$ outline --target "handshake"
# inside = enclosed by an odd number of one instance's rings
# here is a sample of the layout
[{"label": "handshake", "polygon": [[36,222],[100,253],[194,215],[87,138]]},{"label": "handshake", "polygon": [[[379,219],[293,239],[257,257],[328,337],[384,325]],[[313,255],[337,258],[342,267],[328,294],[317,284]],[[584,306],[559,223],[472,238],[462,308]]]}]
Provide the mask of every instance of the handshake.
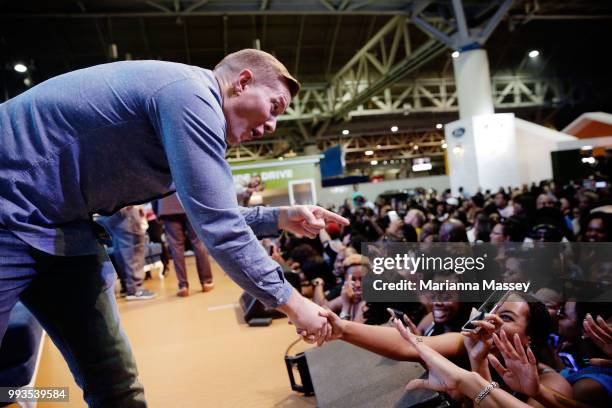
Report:
[{"label": "handshake", "polygon": [[308,343],[315,343],[320,346],[325,342],[341,338],[347,323],[347,321],[340,319],[338,315],[327,309],[325,309],[304,298],[294,289],[287,303],[278,309],[289,317],[291,323],[295,325],[297,333]]}]

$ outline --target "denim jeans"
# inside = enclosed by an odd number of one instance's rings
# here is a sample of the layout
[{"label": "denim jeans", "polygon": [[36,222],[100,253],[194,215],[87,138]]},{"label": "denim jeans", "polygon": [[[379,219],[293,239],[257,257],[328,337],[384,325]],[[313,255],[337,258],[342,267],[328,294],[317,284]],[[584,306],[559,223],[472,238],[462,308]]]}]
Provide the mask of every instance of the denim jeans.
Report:
[{"label": "denim jeans", "polygon": [[8,231],[0,229],[0,342],[6,330],[10,311],[18,300],[22,301],[44,328],[64,357],[77,383],[83,390],[84,398],[90,407],[119,408],[146,407],[143,387],[138,381],[136,364],[126,336],[120,326],[113,289],[116,273],[102,246],[96,255],[64,257],[50,255],[32,248]]},{"label": "denim jeans", "polygon": [[122,284],[128,294],[133,294],[142,287],[145,275],[144,269],[145,261],[145,245],[146,237],[141,225],[141,219],[138,207],[126,207],[111,216],[105,217],[100,217],[99,221],[108,231],[112,238],[113,251],[113,255],[117,264],[117,270]]}]

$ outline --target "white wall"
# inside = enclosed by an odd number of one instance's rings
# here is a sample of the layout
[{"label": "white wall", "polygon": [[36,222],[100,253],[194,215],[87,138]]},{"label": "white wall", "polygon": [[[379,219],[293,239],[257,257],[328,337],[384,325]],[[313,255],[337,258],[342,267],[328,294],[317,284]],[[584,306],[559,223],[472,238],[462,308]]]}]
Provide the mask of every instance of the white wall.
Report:
[{"label": "white wall", "polygon": [[447,154],[451,188],[454,194],[458,192],[459,187],[463,187],[465,192],[471,195],[475,194],[478,188],[496,190],[501,186],[518,185],[520,179],[517,158],[517,147],[513,114],[494,114],[474,116],[445,124],[445,138],[447,145]]},{"label": "white wall", "polygon": [[612,146],[612,136],[607,137],[583,138],[579,139],[573,138],[573,140],[559,142],[556,150],[562,151],[565,150],[572,150],[579,149],[585,146],[590,146],[594,148],[601,147],[608,147]]},{"label": "white wall", "polygon": [[[357,190],[363,194],[367,199],[373,201],[377,196],[386,191],[391,190],[413,189],[419,187],[436,189],[439,193],[449,188],[449,177],[445,175],[441,176],[429,176],[414,178],[410,178],[372,183],[368,183],[356,184]],[[319,205],[328,206],[333,205],[338,206],[343,204],[345,199],[352,199],[353,185],[343,185],[345,186],[318,188],[317,192]],[[318,180],[318,186],[320,186],[320,180]]]},{"label": "white wall", "polygon": [[559,149],[559,143],[576,139],[575,137],[517,118],[515,118],[515,124],[518,152],[518,160],[521,184],[527,184],[553,178],[552,169],[551,152]]}]

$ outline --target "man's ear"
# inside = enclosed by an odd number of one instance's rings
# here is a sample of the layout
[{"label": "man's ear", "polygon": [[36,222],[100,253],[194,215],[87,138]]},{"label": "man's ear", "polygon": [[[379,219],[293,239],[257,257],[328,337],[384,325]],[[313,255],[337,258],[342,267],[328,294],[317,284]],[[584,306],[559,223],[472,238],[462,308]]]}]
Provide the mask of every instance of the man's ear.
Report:
[{"label": "man's ear", "polygon": [[234,87],[236,95],[239,95],[249,85],[251,85],[254,78],[252,70],[247,69],[243,69],[238,75],[238,77]]}]

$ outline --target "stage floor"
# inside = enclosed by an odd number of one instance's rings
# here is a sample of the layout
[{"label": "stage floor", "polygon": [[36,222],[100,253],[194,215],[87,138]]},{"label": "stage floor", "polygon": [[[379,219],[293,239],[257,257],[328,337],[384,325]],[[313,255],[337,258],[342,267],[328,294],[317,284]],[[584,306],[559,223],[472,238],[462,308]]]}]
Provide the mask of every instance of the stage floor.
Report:
[{"label": "stage floor", "polygon": [[[212,263],[216,289],[207,293],[202,292],[196,275],[194,257],[187,259],[192,292],[188,298],[176,297],[177,281],[172,268],[163,280],[155,277],[144,284],[147,288],[158,293],[157,299],[146,301],[133,301],[117,300],[123,327],[129,338],[136,357],[148,404],[151,408],[164,407],[196,408],[207,407],[315,407],[315,397],[306,397],[291,391],[283,357],[286,349],[298,337],[286,318],[274,320],[270,327],[250,328],[244,322],[238,300],[242,290],[223,273],[217,264]],[[70,386],[70,402],[65,404],[55,403],[38,404],[38,407],[86,407],[80,390],[76,385],[65,362],[52,342],[46,336],[36,386]],[[301,342],[292,348],[292,355],[311,346]]]}]

